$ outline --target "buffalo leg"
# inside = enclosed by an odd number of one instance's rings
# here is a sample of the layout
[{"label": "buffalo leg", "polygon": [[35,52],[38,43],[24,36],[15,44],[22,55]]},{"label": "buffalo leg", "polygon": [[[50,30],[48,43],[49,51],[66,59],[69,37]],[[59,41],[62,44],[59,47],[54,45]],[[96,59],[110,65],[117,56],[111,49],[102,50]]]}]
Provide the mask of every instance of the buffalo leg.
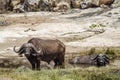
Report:
[{"label": "buffalo leg", "polygon": [[31,65],[32,65],[32,69],[35,70],[35,63],[32,61],[30,61]]},{"label": "buffalo leg", "polygon": [[58,66],[58,59],[54,59],[54,63],[55,63],[54,67]]},{"label": "buffalo leg", "polygon": [[64,68],[64,55],[61,55],[54,60],[55,64],[55,66],[53,67],[59,66],[63,68]]},{"label": "buffalo leg", "polygon": [[33,71],[34,69],[35,71],[35,63],[33,63],[35,62],[31,63]]},{"label": "buffalo leg", "polygon": [[64,55],[60,55],[58,59],[58,65],[63,68],[64,68]]},{"label": "buffalo leg", "polygon": [[36,62],[36,69],[39,70],[40,70],[40,61],[38,59]]},{"label": "buffalo leg", "polygon": [[32,69],[35,70],[35,63],[32,59],[28,58],[27,58],[31,65],[32,65]]}]

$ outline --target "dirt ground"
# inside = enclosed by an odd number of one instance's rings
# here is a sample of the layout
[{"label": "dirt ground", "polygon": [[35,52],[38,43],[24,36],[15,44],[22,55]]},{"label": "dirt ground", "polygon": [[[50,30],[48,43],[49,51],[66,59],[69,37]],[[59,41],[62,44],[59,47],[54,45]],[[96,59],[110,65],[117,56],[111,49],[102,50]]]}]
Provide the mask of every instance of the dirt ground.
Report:
[{"label": "dirt ground", "polygon": [[87,50],[89,50],[94,47],[101,48],[112,47],[119,48],[120,46],[120,8],[119,6],[111,9],[95,8],[91,8],[83,10],[76,9],[67,11],[66,13],[50,12],[33,12],[23,13],[15,14],[17,13],[4,14],[0,14],[0,58],[7,58],[11,57],[11,58],[15,57],[18,58],[18,56],[17,54],[13,52],[13,46],[18,46],[18,48],[24,43],[28,41],[30,39],[34,37],[39,37],[45,39],[49,38],[52,39],[58,39],[65,43],[66,47],[66,57],[70,55],[72,53],[71,55],[75,55],[80,54],[85,51],[87,54]]}]

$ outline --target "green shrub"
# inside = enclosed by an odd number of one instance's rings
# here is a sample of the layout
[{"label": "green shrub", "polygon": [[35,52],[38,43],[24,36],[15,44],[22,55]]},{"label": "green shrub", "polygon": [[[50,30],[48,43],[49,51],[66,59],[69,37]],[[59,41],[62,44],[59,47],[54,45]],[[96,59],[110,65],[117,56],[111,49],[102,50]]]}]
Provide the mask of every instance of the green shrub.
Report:
[{"label": "green shrub", "polygon": [[103,24],[91,24],[89,27],[91,28],[102,27],[107,27]]}]

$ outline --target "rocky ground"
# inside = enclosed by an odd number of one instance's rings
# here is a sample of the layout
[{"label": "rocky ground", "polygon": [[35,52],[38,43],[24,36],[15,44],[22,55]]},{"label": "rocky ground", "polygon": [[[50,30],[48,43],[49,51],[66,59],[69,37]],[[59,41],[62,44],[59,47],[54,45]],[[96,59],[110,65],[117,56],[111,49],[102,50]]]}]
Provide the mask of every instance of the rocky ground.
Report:
[{"label": "rocky ground", "polygon": [[[70,55],[82,54],[82,52],[87,52],[87,50],[89,50],[94,47],[97,48],[101,48],[105,49],[107,47],[112,47],[116,49],[117,49],[118,53],[120,53],[119,49],[120,45],[120,13],[119,0],[117,3],[117,1],[113,4],[113,8],[111,9],[95,8],[91,8],[83,10],[76,9],[67,11],[66,13],[48,12],[34,12],[15,14],[17,13],[4,14],[0,14],[0,57],[1,59],[0,64],[4,66],[7,65],[15,63],[15,65],[19,65],[21,60],[23,59],[22,65],[23,62],[27,62],[26,60],[24,61],[24,58],[19,58],[17,54],[13,52],[13,46],[15,46],[15,45],[19,47],[24,43],[28,41],[30,38],[35,37],[39,37],[44,39],[48,38],[53,39],[58,39],[65,43],[67,49],[66,50],[66,57]],[[4,61],[8,62],[10,64],[4,64],[3,65]],[[13,61],[13,63],[10,62]]]}]

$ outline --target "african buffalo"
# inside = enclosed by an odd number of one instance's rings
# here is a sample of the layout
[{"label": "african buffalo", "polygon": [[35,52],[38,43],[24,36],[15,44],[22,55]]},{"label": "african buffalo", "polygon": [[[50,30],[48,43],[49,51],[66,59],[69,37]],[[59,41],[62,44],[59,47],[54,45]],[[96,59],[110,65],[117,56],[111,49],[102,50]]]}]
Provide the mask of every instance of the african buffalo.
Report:
[{"label": "african buffalo", "polygon": [[75,57],[68,62],[71,64],[83,64],[96,65],[99,67],[100,66],[106,66],[104,65],[109,64],[109,58],[104,54],[94,54],[90,55],[84,55]]},{"label": "african buffalo", "polygon": [[18,52],[20,56],[24,53],[24,54],[30,63],[31,63],[32,67],[33,70],[37,69],[38,71],[40,68],[40,61],[44,61],[48,63],[49,65],[51,61],[54,61],[55,64],[54,67],[59,66],[65,67],[64,66],[65,50],[65,46],[61,41],[57,40],[45,40],[38,38],[33,38],[31,39],[26,43],[22,45],[18,51],[15,49],[15,48],[14,46],[14,50],[17,54]]},{"label": "african buffalo", "polygon": [[72,64],[85,64],[94,65],[95,63],[95,61],[91,59],[96,57],[96,54],[91,54],[93,55],[85,55],[77,56],[72,59],[69,60],[69,63]]},{"label": "african buffalo", "polygon": [[100,66],[106,66],[104,65],[109,64],[109,58],[104,54],[99,54],[92,60],[95,60],[97,64],[95,64],[99,67]]}]

